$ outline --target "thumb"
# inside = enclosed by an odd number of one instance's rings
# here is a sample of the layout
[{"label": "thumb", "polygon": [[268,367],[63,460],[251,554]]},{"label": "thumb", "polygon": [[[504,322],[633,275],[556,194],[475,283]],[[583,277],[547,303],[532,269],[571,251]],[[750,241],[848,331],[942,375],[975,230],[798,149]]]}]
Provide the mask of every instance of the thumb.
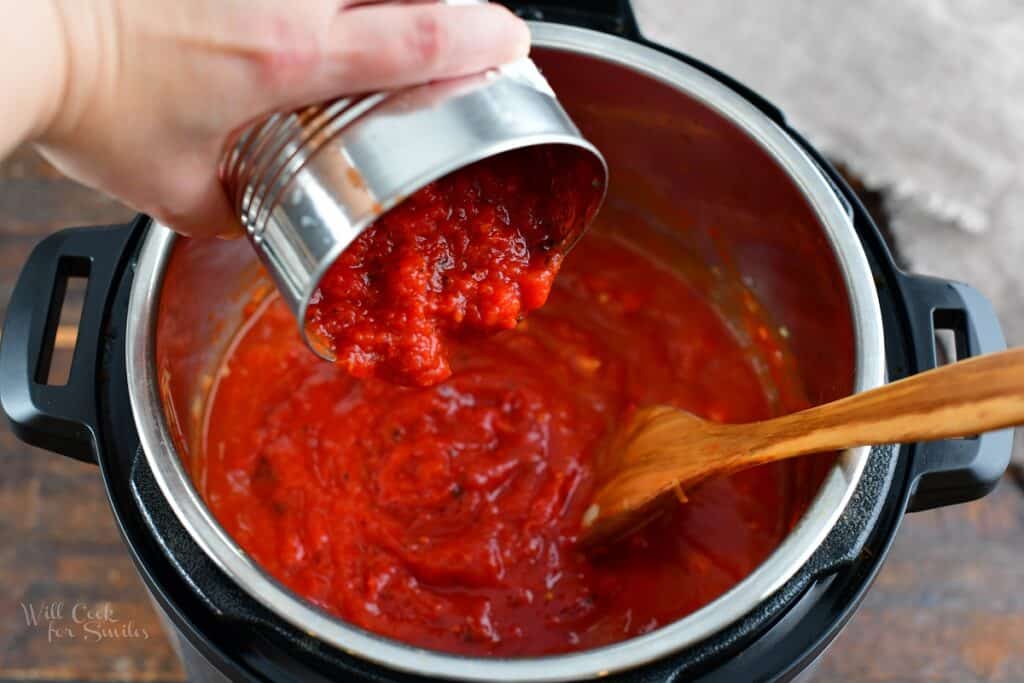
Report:
[{"label": "thumb", "polygon": [[456,6],[437,4],[385,4],[381,5],[361,5],[337,11],[330,20],[319,53],[296,59],[283,58],[268,65],[272,73],[268,74],[277,108],[291,108],[346,95],[400,87],[413,84],[476,73],[501,64],[514,61],[528,54],[530,38],[527,24],[496,3]]}]

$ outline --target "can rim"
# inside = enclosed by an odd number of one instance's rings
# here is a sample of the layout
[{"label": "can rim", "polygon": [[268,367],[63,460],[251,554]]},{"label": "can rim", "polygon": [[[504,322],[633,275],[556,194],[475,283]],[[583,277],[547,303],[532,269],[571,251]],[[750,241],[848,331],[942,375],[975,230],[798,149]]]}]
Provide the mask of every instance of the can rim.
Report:
[{"label": "can rim", "polygon": [[[600,163],[603,175],[598,207],[602,205],[607,195],[608,187],[608,167],[606,161],[597,148],[581,136],[545,134],[514,138],[437,166],[432,171],[410,179],[389,203],[382,204],[378,214],[365,217],[353,226],[357,235],[361,233],[387,212],[399,205],[410,196],[430,183],[458,170],[483,160],[510,151],[538,146],[557,145],[577,148],[588,153]],[[308,347],[323,359],[334,362],[335,358],[325,343],[312,332],[306,322],[311,302],[320,282],[332,265],[351,244],[339,242],[332,246],[313,272],[301,294],[301,303],[296,313],[299,332]],[[567,254],[587,231],[588,225],[573,235],[571,240],[559,245]]]}]

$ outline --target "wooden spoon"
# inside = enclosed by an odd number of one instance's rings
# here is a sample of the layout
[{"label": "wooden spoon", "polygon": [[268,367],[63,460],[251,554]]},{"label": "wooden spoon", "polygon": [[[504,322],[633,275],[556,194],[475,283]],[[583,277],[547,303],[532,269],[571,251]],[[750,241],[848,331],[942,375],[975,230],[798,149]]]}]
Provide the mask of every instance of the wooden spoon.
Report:
[{"label": "wooden spoon", "polygon": [[719,424],[671,407],[657,406],[639,409],[598,464],[599,487],[583,517],[582,543],[589,546],[609,541],[638,528],[660,514],[673,491],[685,503],[685,492],[708,478],[798,456],[865,445],[933,440],[964,436],[1024,423],[1024,347],[946,365],[875,389],[778,418],[746,424]]}]

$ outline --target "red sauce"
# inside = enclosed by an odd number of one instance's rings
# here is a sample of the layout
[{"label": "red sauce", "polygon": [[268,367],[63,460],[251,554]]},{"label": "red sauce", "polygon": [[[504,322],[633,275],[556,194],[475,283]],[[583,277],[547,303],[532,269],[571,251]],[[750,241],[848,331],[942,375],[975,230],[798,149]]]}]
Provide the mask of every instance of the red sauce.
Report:
[{"label": "red sauce", "polygon": [[195,480],[215,516],[248,553],[285,585],[330,613],[369,631],[427,648],[472,655],[509,656],[549,654],[595,647],[646,633],[702,607],[741,580],[773,550],[792,525],[792,468],[783,463],[708,482],[689,494],[689,502],[602,556],[586,556],[574,545],[593,486],[591,460],[632,406],[666,402],[724,422],[765,418],[774,412],[748,356],[715,310],[678,275],[616,238],[592,233],[581,243],[556,282],[548,304],[511,332],[452,346],[450,380],[427,388],[403,388],[378,379],[355,380],[341,367],[319,361],[301,344],[288,310],[276,299],[256,310],[226,358],[206,415],[207,429]]},{"label": "red sauce", "polygon": [[562,247],[596,209],[595,187],[601,172],[597,163],[571,148],[547,146],[518,150],[483,160],[430,184],[381,217],[350,245],[323,277],[307,313],[308,328],[332,350],[338,362],[357,378],[377,377],[412,386],[429,386],[451,376],[447,347],[452,339],[486,335],[514,327],[521,318],[544,304],[563,258]]}]

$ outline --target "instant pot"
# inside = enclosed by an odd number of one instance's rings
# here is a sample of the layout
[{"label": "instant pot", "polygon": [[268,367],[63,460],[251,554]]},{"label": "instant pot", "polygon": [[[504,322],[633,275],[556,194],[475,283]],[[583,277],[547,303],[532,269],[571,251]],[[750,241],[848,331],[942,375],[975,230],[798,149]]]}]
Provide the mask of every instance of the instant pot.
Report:
[{"label": "instant pot", "polygon": [[[904,513],[975,500],[992,489],[1008,464],[1013,434],[1007,430],[965,439],[853,449],[838,455],[808,494],[808,507],[777,550],[755,571],[705,608],[643,636],[595,650],[534,659],[481,659],[425,651],[348,626],[292,594],[254,564],[213,519],[187,478],[211,377],[248,300],[246,295],[264,276],[247,243],[181,239],[144,215],[127,225],[66,230],[47,238],[33,251],[12,294],[0,348],[0,398],[16,434],[27,443],[98,465],[122,535],[193,680],[418,681],[443,679],[489,681],[613,680],[618,681],[789,680],[806,673],[856,610],[887,554]],[[785,333],[809,400],[821,402],[932,368],[937,364],[936,330],[952,330],[960,359],[1006,347],[991,306],[968,285],[901,272],[856,194],[770,103],[721,72],[642,38],[625,0],[581,3],[508,3],[533,23],[534,58],[583,132],[608,158],[611,182],[602,221],[664,235],[666,263],[704,267],[709,288],[726,306],[736,293],[749,293]],[[67,278],[89,278],[69,379],[63,387],[45,384]]]}]

